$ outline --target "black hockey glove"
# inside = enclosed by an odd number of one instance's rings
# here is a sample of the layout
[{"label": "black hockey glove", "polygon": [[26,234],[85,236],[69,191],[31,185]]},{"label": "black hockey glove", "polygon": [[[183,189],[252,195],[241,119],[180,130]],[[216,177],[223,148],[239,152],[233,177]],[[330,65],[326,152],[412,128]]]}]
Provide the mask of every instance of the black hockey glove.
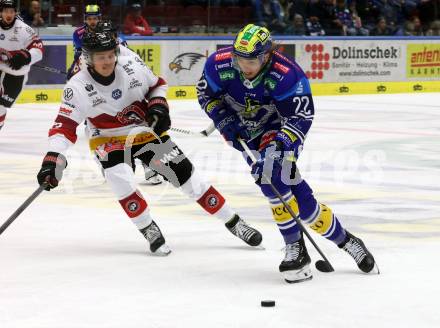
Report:
[{"label": "black hockey glove", "polygon": [[162,133],[170,129],[171,125],[171,121],[169,113],[169,108],[166,99],[162,97],[155,97],[150,99],[148,103],[147,120],[150,126],[155,126],[153,128],[154,132],[160,136]]},{"label": "black hockey glove", "polygon": [[31,55],[28,50],[22,49],[23,50],[10,51],[9,54],[9,66],[14,70],[18,70],[22,68],[25,65],[29,64],[31,61]]},{"label": "black hockey glove", "polygon": [[56,152],[48,152],[43,160],[42,166],[37,176],[38,183],[41,185],[45,182],[48,184],[45,190],[49,190],[54,188],[58,186],[58,184],[62,177],[63,171],[67,165],[67,160],[63,155]]}]

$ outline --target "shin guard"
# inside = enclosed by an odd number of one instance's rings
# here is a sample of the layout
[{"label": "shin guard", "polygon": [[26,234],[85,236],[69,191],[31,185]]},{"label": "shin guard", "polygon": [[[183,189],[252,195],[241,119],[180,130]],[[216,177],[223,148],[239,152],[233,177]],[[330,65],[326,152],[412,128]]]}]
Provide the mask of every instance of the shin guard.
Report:
[{"label": "shin guard", "polygon": [[134,174],[132,169],[129,165],[122,163],[115,166],[105,169],[105,175],[107,183],[109,184],[113,192],[116,196],[125,212],[138,229],[143,229],[153,221],[145,200],[141,194],[136,188],[134,180]]},{"label": "shin guard", "polygon": [[344,240],[346,236],[345,231],[342,227],[339,221],[330,208],[323,204],[319,204],[319,213],[313,221],[308,222],[311,229],[312,229],[326,238],[334,242],[338,245]]},{"label": "shin guard", "polygon": [[[287,245],[297,241],[301,238],[300,229],[297,225],[294,219],[290,214],[281,201],[277,198],[269,199],[271,206],[272,214],[274,219],[277,224],[280,231]],[[294,196],[289,192],[288,194],[283,196],[283,198],[291,208],[294,213],[298,216],[299,211],[297,202]]]},{"label": "shin guard", "polygon": [[211,215],[214,215],[218,218],[226,222],[233,218],[236,213],[230,208],[225,199],[212,185],[208,185],[205,181],[203,181],[199,175],[193,170],[191,177],[180,187],[181,191],[189,197],[197,201],[197,202],[205,211]]}]

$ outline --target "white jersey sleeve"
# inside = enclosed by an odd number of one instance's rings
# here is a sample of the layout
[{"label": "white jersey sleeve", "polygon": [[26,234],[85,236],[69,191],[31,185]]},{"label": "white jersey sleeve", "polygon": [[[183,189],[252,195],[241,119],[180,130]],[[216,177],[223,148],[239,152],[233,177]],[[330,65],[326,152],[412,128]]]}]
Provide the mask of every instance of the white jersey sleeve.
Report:
[{"label": "white jersey sleeve", "polygon": [[8,51],[14,51],[23,49],[28,50],[31,55],[31,63],[22,67],[18,70],[14,70],[5,62],[0,62],[0,70],[12,75],[19,76],[28,74],[31,65],[41,60],[43,55],[43,43],[35,31],[20,19],[16,18],[13,26],[9,29],[5,30],[0,27],[0,35],[3,37],[0,44],[2,48]]},{"label": "white jersey sleeve", "polygon": [[52,127],[49,131],[49,151],[57,152],[65,155],[68,148],[76,142],[77,138],[76,130],[78,125],[86,119],[86,109],[84,106],[83,96],[80,92],[74,80],[67,83],[63,91],[62,101],[59,110],[58,114]]}]

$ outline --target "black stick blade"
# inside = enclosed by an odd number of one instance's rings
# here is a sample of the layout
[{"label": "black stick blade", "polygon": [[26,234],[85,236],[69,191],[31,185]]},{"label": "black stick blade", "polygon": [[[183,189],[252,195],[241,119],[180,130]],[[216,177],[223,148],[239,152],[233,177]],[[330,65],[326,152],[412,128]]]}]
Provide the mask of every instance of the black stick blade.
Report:
[{"label": "black stick blade", "polygon": [[315,266],[318,271],[322,272],[326,272],[326,273],[335,271],[334,270],[334,268],[327,262],[323,260],[319,260],[315,262]]}]

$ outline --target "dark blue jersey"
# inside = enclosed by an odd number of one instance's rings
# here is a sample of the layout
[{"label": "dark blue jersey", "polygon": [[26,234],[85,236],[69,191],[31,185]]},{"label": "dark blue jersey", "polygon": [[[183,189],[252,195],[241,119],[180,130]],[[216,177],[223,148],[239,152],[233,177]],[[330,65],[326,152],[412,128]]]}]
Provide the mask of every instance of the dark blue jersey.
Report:
[{"label": "dark blue jersey", "polygon": [[269,130],[277,130],[285,132],[292,140],[298,139],[303,143],[312,123],[314,115],[314,108],[309,81],[302,70],[295,61],[276,51],[272,53],[270,59],[257,76],[250,81],[244,78],[240,71],[234,66],[232,58],[232,47],[219,50],[211,55],[206,62],[203,74],[197,86],[198,98],[200,105],[209,117],[215,122],[219,115],[224,115],[225,110],[236,115],[247,128],[250,133],[252,139],[257,137]]},{"label": "dark blue jersey", "polygon": [[[67,80],[68,80],[75,74],[80,70],[79,59],[82,53],[82,41],[85,33],[86,33],[88,26],[85,24],[76,29],[73,34],[74,57],[74,59],[67,73]],[[124,47],[128,47],[128,45],[124,37],[120,36],[117,37],[118,44],[124,46]]]},{"label": "dark blue jersey", "polygon": [[81,54],[82,50],[82,41],[84,34],[85,33],[87,29],[87,25],[85,24],[75,29],[75,30],[73,34],[73,41],[74,51],[75,53],[74,58],[75,60],[78,59]]},{"label": "dark blue jersey", "polygon": [[[76,29],[73,34],[73,43],[75,54],[75,59],[79,58],[81,54],[82,50],[82,41],[84,34],[87,30],[87,25],[85,24]],[[119,44],[123,46],[127,47],[127,43],[125,38],[123,36],[119,35],[117,38]]]}]

